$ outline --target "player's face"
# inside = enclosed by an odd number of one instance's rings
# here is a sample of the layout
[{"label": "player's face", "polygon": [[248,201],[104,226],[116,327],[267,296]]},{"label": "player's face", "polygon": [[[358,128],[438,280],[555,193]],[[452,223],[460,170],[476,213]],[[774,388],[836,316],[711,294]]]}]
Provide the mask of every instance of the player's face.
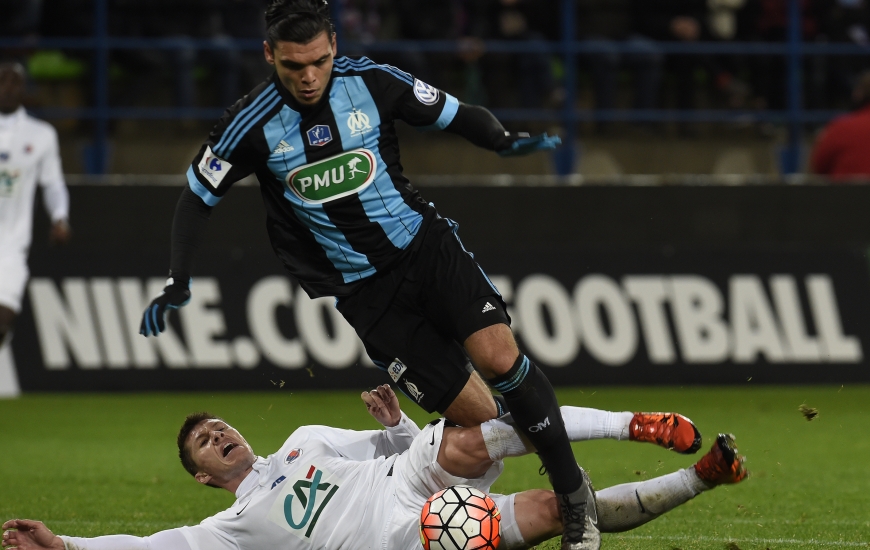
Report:
[{"label": "player's face", "polygon": [[21,104],[24,91],[24,78],[20,73],[8,65],[0,65],[0,112],[5,113],[10,113],[16,110]]},{"label": "player's face", "polygon": [[267,62],[275,66],[276,72],[281,82],[297,101],[304,105],[315,105],[322,97],[330,78],[336,46],[335,36],[329,36],[326,32],[322,32],[306,44],[284,41],[277,41],[273,49],[264,41],[264,52]]},{"label": "player's face", "polygon": [[211,419],[200,423],[188,434],[187,445],[194,462],[203,476],[199,473],[195,476],[198,481],[205,483],[211,481],[219,483],[233,479],[247,471],[255,461],[255,456],[251,447],[239,432],[221,420]]}]

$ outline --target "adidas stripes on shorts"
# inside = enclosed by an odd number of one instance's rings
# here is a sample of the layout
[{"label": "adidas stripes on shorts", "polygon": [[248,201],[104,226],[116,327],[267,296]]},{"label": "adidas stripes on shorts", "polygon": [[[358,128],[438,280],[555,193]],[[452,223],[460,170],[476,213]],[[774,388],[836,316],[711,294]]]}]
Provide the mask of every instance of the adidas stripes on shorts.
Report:
[{"label": "adidas stripes on shorts", "polygon": [[356,330],[373,361],[390,375],[398,388],[427,412],[445,411],[468,381],[472,367],[462,345],[469,336],[478,330],[500,323],[511,324],[501,296],[469,252],[465,250],[456,233],[457,224],[448,219],[437,217],[424,226],[416,239],[422,239],[399,265],[390,272],[374,277],[351,296],[340,298],[337,304],[339,310]]}]

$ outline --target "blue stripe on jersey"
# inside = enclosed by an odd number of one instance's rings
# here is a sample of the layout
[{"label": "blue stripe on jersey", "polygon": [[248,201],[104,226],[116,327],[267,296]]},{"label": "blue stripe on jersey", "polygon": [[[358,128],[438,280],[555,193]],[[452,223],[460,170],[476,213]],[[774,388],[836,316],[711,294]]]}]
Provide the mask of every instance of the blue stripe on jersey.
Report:
[{"label": "blue stripe on jersey", "polygon": [[203,200],[203,202],[209,206],[215,206],[221,199],[221,198],[210,193],[207,189],[197,178],[194,172],[194,167],[191,165],[186,173],[190,189]]},{"label": "blue stripe on jersey", "polygon": [[[244,126],[250,118],[255,116],[260,110],[264,103],[271,101],[279,95],[274,84],[270,84],[252,103],[240,111],[233,119],[225,130],[221,138],[212,150],[220,156],[226,157],[228,153],[224,153],[227,143],[234,138],[240,128]],[[248,130],[244,130],[243,134]]]},{"label": "blue stripe on jersey", "polygon": [[[451,228],[454,236],[459,243],[463,251],[473,258],[474,258],[474,255],[464,247],[464,245],[458,235],[459,224],[453,220],[449,218],[444,218],[445,220]],[[498,290],[483,270],[478,263],[478,267],[484,277],[495,293],[496,295],[501,296],[500,292]],[[431,202],[429,206],[434,206]]]},{"label": "blue stripe on jersey", "polygon": [[356,251],[352,248],[342,232],[336,228],[325,212],[322,204],[311,204],[303,202],[289,189],[284,192],[284,197],[294,205],[294,209],[298,218],[309,227],[315,239],[325,251],[328,258],[342,275],[345,283],[353,282],[375,274],[376,270],[369,262],[365,255]]},{"label": "blue stripe on jersey", "polygon": [[379,69],[389,73],[398,79],[413,87],[413,80],[409,74],[388,65],[379,65],[367,58],[363,58],[359,60],[353,60],[346,58],[335,62],[333,68],[334,72],[342,73],[350,71],[361,71],[375,69]]},{"label": "blue stripe on jersey", "polygon": [[225,152],[224,155],[225,158],[229,156],[241,140],[263,117],[266,113],[272,109],[282,101],[281,95],[276,93],[273,98],[269,99],[267,103],[259,110],[256,113],[252,114],[249,121],[245,122],[245,126],[240,129],[232,139],[230,143],[224,147]]},{"label": "blue stripe on jersey", "polygon": [[[299,129],[301,115],[286,105],[263,126],[264,138],[273,152],[268,159],[268,166],[278,181],[285,189],[284,198],[290,202],[298,218],[310,231],[336,269],[341,273],[346,284],[374,274],[376,270],[372,267],[365,255],[355,251],[341,232],[336,227],[324,210],[323,205],[306,203],[297,197],[287,186],[285,181],[290,170],[306,163],[304,144]],[[293,147],[293,151],[282,153],[274,152],[281,140]]]},{"label": "blue stripe on jersey", "polygon": [[451,95],[443,92],[445,99],[445,103],[441,113],[435,123],[424,127],[418,127],[418,130],[442,130],[450,124],[458,111],[459,103],[457,99]]},{"label": "blue stripe on jersey", "polygon": [[[271,152],[267,161],[268,166],[272,173],[284,176],[285,178],[291,167],[306,164],[304,144],[299,129],[301,121],[301,115],[285,104],[280,111],[263,126],[264,137]],[[276,152],[282,141],[293,148],[289,151]]]},{"label": "blue stripe on jersey", "polygon": [[[365,147],[374,153],[378,165],[374,181],[358,195],[370,220],[379,224],[394,246],[404,250],[411,242],[418,231],[423,219],[422,215],[410,208],[406,203],[387,172],[386,167],[378,148],[381,121],[377,107],[362,77],[355,76],[338,78],[331,89],[329,101],[341,136],[344,151]],[[354,110],[368,117],[369,127],[352,129],[349,124]]]}]

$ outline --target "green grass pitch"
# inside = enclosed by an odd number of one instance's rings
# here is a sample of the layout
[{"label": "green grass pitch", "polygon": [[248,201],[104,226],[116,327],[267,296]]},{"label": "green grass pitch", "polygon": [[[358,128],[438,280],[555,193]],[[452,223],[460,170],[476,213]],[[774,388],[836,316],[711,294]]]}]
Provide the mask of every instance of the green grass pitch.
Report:
[{"label": "green grass pitch", "polygon": [[[114,533],[142,535],[185,524],[192,524],[227,507],[234,499],[227,493],[199,486],[180,468],[174,438],[184,414],[205,409],[222,416],[243,432],[259,455],[269,455],[300,424],[319,424],[366,429],[377,427],[354,392],[297,393],[286,387],[272,392],[219,394],[37,395],[0,402],[0,426],[3,442],[0,458],[0,518],[39,518],[57,533],[87,536]],[[701,453],[706,452],[718,432],[733,432],[753,476],[740,485],[717,488],[635,531],[604,536],[604,549],[785,549],[870,548],[870,386],[829,386],[769,387],[748,385],[744,387],[629,388],[559,389],[560,403],[614,410],[677,410],[693,419],[706,438]],[[651,478],[692,464],[697,457],[678,455],[653,446],[629,442],[595,441],[574,445],[575,454],[598,487]],[[548,486],[535,457],[508,460],[505,473],[493,490],[501,493]],[[419,423],[432,419],[403,398],[403,408]],[[808,422],[798,410],[802,404],[819,409],[818,417]],[[542,548],[558,548],[552,541]]]}]

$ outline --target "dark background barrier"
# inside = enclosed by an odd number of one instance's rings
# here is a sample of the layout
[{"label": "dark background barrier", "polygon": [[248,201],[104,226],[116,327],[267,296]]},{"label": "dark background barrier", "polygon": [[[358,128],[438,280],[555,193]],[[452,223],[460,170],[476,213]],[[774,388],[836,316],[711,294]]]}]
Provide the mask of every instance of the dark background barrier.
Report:
[{"label": "dark background barrier", "polygon": [[[522,346],[556,384],[841,383],[870,380],[867,356],[870,343],[870,284],[866,254],[870,233],[865,204],[870,204],[870,186],[615,187],[433,187],[420,190],[443,214],[460,222],[460,236],[505,296]],[[366,387],[386,380],[384,375],[365,363],[361,347],[326,299],[312,304],[284,275],[266,237],[264,212],[257,187],[236,187],[214,211],[196,269],[194,302],[173,319],[174,334],[147,340],[138,335],[138,313],[161,286],[168,265],[169,231],[180,187],[75,186],[71,190],[74,242],[59,250],[45,245],[46,219],[39,215],[30,262],[32,277],[13,345],[22,390],[265,389],[284,384],[294,388]]]}]

